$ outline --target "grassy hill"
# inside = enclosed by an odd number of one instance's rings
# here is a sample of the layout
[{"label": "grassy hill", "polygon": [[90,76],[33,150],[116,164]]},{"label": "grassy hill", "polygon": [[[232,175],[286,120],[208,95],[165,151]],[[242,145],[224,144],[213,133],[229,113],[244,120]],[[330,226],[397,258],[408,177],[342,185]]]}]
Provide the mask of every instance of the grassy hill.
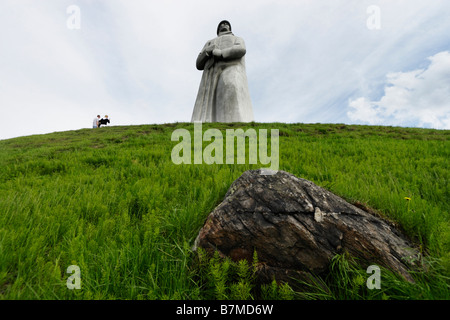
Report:
[{"label": "grassy hill", "polygon": [[[0,141],[0,299],[214,299],[214,266],[220,266],[219,261],[211,262],[208,267],[196,265],[191,249],[194,239],[209,213],[223,198],[230,184],[246,170],[260,168],[262,165],[215,165],[174,164],[171,160],[171,150],[178,143],[171,141],[171,134],[177,127],[194,131],[190,122],[160,125],[120,126],[72,131],[16,138]],[[382,290],[369,292],[362,278],[366,272],[340,259],[334,271],[343,279],[324,279],[327,291],[311,288],[311,295],[297,293],[286,287],[272,285],[273,298],[332,298],[448,299],[450,255],[449,187],[450,131],[389,127],[312,124],[204,124],[202,129],[217,128],[223,131],[228,128],[280,129],[280,169],[314,182],[353,203],[374,209],[397,224],[420,246],[428,271],[413,274],[417,284],[409,284],[394,276],[382,275]],[[81,289],[68,290],[66,282],[71,274],[66,270],[71,264],[80,267]],[[232,280],[225,278],[223,285],[233,285]],[[244,298],[260,298],[249,292]]]}]

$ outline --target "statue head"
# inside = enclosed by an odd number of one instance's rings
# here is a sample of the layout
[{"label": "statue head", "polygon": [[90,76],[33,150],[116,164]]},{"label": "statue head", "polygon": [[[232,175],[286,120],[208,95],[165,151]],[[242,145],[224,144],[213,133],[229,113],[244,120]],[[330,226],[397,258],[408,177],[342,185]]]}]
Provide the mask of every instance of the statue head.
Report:
[{"label": "statue head", "polygon": [[[229,21],[225,20],[224,20],[222,21],[218,24],[217,30],[217,34],[218,36],[221,31],[230,31],[231,33],[231,25]],[[226,30],[224,29],[227,28]]]}]

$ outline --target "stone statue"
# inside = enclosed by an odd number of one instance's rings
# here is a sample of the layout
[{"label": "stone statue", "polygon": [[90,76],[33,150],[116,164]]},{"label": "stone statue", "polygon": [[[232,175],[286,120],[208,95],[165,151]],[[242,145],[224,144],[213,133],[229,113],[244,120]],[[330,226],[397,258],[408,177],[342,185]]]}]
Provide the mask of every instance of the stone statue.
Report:
[{"label": "stone statue", "polygon": [[234,35],[231,31],[231,24],[225,20],[219,23],[217,30],[217,37],[207,42],[200,53],[196,61],[196,66],[198,70],[204,70],[194,108],[191,121],[212,122],[250,122],[254,120],[245,67],[245,59],[246,47],[243,39]]}]

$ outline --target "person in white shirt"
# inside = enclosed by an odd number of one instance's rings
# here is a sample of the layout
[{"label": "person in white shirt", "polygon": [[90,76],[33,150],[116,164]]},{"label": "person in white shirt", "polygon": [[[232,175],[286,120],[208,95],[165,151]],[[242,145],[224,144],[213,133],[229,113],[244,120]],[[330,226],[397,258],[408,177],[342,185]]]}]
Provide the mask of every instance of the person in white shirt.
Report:
[{"label": "person in white shirt", "polygon": [[100,115],[96,115],[98,116],[95,118],[94,117],[93,124],[93,128],[98,128],[99,126]]}]

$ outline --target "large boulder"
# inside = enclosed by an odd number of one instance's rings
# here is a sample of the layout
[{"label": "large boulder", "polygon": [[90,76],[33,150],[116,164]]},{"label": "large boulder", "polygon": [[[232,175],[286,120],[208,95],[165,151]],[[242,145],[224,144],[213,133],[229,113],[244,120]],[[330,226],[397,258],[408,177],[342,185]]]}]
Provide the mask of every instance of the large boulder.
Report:
[{"label": "large boulder", "polygon": [[292,278],[305,280],[311,275],[324,275],[328,270],[332,257],[345,251],[363,264],[383,266],[401,274],[405,279],[413,281],[407,271],[411,267],[408,263],[417,253],[412,244],[389,222],[375,215],[365,211],[345,201],[341,198],[307,180],[296,177],[288,172],[280,171],[273,175],[261,174],[260,170],[245,171],[230,187],[222,203],[215,208],[209,215],[195,242],[194,249],[200,247],[211,253],[217,251],[223,256],[227,256],[236,261],[243,259],[251,261],[255,249],[260,263],[258,278],[265,283],[274,279],[291,282]]}]

